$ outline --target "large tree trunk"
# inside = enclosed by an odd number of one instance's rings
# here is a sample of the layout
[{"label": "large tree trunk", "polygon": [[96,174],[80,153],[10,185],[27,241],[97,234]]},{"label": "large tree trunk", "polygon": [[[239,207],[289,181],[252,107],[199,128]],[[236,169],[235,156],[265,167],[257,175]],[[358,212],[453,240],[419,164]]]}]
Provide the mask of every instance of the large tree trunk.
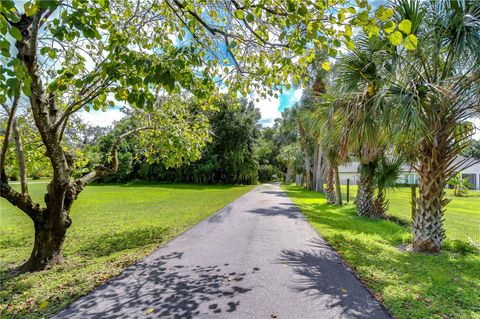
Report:
[{"label": "large tree trunk", "polygon": [[415,201],[415,211],[412,222],[413,244],[414,251],[431,252],[439,252],[445,235],[443,223],[444,206],[450,201],[444,198],[447,177],[446,172],[448,168],[447,162],[442,156],[443,152],[436,150],[429,152],[425,150],[421,151],[418,170],[419,176],[419,196]]},{"label": "large tree trunk", "polygon": [[341,190],[340,179],[339,175],[338,166],[335,166],[334,168],[335,182],[335,204],[338,205],[342,205],[342,199]]},{"label": "large tree trunk", "polygon": [[326,183],[327,184],[326,189],[326,193],[327,203],[332,204],[336,203],[335,202],[334,180],[334,171],[332,167],[328,168]]},{"label": "large tree trunk", "polygon": [[[62,248],[66,231],[71,224],[69,213],[74,202],[78,195],[86,185],[95,179],[116,173],[118,166],[117,149],[120,141],[128,135],[151,127],[142,127],[126,132],[117,139],[111,150],[111,161],[108,166],[98,166],[95,170],[72,182],[72,169],[74,165],[72,156],[66,153],[62,145],[63,129],[77,104],[72,104],[65,110],[60,119],[55,104],[55,96],[53,91],[47,96],[42,80],[41,71],[37,59],[37,52],[38,32],[41,25],[42,15],[46,9],[39,8],[36,14],[30,17],[24,14],[20,15],[20,21],[12,24],[20,30],[22,38],[14,43],[17,49],[17,58],[23,63],[30,78],[30,108],[33,115],[34,121],[46,150],[46,155],[49,159],[53,170],[53,177],[45,197],[46,208],[41,208],[39,204],[32,201],[28,193],[19,193],[8,185],[8,180],[4,174],[5,156],[9,141],[8,135],[10,134],[13,119],[18,102],[18,95],[14,99],[8,122],[6,136],[1,150],[0,169],[0,196],[6,199],[13,205],[18,207],[33,220],[35,229],[35,243],[29,260],[22,266],[20,270],[34,271],[41,270],[51,264],[62,260]],[[89,101],[96,97],[92,96]]]},{"label": "large tree trunk", "polygon": [[27,262],[20,267],[20,271],[35,271],[44,269],[50,265],[61,263],[63,260],[63,245],[66,232],[71,223],[70,219],[67,214],[61,214],[66,217],[63,221],[59,222],[52,217],[51,216],[59,214],[53,214],[45,210],[46,220],[38,221],[34,221],[35,237],[33,250]]},{"label": "large tree trunk", "polygon": [[374,185],[375,163],[370,163],[368,164],[360,164],[360,176],[357,194],[356,200],[357,212],[359,216],[366,216],[371,218],[375,218],[375,211],[373,206],[374,190]]}]

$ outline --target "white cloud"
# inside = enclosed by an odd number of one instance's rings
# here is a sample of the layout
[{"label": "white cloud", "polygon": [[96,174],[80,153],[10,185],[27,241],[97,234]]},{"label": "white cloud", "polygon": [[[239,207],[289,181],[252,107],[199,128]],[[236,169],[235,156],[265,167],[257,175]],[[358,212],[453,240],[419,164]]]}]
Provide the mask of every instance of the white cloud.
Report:
[{"label": "white cloud", "polygon": [[299,89],[293,90],[282,93],[278,98],[271,97],[263,99],[256,103],[256,107],[258,107],[262,116],[261,122],[265,126],[272,126],[275,119],[281,117],[281,111],[292,106],[292,105],[300,100],[303,93],[303,89]]},{"label": "white cloud", "polygon": [[118,110],[114,109],[110,109],[106,111],[92,111],[88,112],[84,111],[78,113],[78,116],[84,121],[90,125],[94,126],[98,126],[105,127],[112,125],[114,121],[118,121],[126,115]]},{"label": "white cloud", "polygon": [[270,98],[262,99],[258,102],[256,102],[256,105],[259,109],[262,117],[261,121],[264,126],[272,126],[274,122],[274,119],[277,118],[281,117],[281,113],[279,110],[280,103],[279,98],[276,99],[272,97]]}]

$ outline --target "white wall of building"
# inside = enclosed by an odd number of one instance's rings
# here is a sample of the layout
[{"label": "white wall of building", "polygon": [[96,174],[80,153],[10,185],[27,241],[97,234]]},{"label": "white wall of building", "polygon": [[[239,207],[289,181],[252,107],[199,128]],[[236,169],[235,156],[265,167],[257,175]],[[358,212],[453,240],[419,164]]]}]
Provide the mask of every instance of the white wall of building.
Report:
[{"label": "white wall of building", "polygon": [[[347,183],[347,179],[349,179],[351,185],[357,185],[359,180],[359,175],[358,170],[359,162],[352,162],[347,164],[341,165],[339,167],[339,175],[341,184],[344,185]],[[480,190],[480,163],[477,162],[472,165],[470,162],[468,167],[459,171],[462,177],[469,177],[474,175],[475,183],[472,183],[475,185],[475,189]],[[408,165],[403,165],[403,170],[400,174],[399,178],[396,182],[403,184],[418,184],[418,174],[413,171]],[[459,161],[464,158],[459,157]]]}]

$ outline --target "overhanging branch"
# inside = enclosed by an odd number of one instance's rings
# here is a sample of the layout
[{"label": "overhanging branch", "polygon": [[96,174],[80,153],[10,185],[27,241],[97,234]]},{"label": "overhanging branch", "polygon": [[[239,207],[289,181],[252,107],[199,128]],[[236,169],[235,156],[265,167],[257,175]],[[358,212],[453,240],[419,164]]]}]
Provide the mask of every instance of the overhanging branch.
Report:
[{"label": "overhanging branch", "polygon": [[112,146],[110,153],[111,157],[111,163],[107,166],[102,165],[95,168],[94,170],[80,178],[76,179],[75,183],[77,188],[77,195],[82,191],[85,186],[96,179],[104,177],[115,174],[118,170],[118,147],[123,139],[135,133],[146,130],[152,130],[153,128],[149,126],[146,126],[134,129],[133,129],[124,133],[118,137]]}]

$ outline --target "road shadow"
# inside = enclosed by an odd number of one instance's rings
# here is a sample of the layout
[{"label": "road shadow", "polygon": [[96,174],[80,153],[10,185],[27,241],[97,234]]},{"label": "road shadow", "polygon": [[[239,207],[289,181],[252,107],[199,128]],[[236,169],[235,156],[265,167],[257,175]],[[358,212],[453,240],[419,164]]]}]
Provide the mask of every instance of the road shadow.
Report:
[{"label": "road shadow", "polygon": [[209,223],[220,223],[227,217],[231,214],[232,210],[232,206],[230,205],[228,205],[213,215],[208,218],[207,221]]},{"label": "road shadow", "polygon": [[121,275],[101,286],[92,293],[82,298],[53,318],[100,318],[104,319],[123,318],[191,318],[201,315],[211,316],[216,315],[224,315],[236,311],[240,303],[235,297],[247,293],[252,289],[240,286],[247,273],[236,273],[228,270],[229,264],[204,266],[199,265],[188,267],[181,265],[180,261],[184,253],[180,252],[174,252],[154,259],[150,258],[126,269]]},{"label": "road shadow", "polygon": [[289,203],[279,203],[279,205],[267,208],[258,208],[246,211],[248,212],[268,217],[280,216],[284,216],[290,219],[298,219],[303,218],[296,205]]},{"label": "road shadow", "polygon": [[316,302],[325,304],[329,308],[340,308],[341,317],[352,318],[390,318],[381,304],[374,300],[371,294],[361,284],[353,274],[343,263],[341,259],[337,254],[333,252],[328,244],[321,240],[310,241],[308,249],[301,249],[283,250],[278,260],[278,263],[292,267],[296,276],[293,277],[290,288],[298,293],[304,293],[310,298],[316,299]]}]

